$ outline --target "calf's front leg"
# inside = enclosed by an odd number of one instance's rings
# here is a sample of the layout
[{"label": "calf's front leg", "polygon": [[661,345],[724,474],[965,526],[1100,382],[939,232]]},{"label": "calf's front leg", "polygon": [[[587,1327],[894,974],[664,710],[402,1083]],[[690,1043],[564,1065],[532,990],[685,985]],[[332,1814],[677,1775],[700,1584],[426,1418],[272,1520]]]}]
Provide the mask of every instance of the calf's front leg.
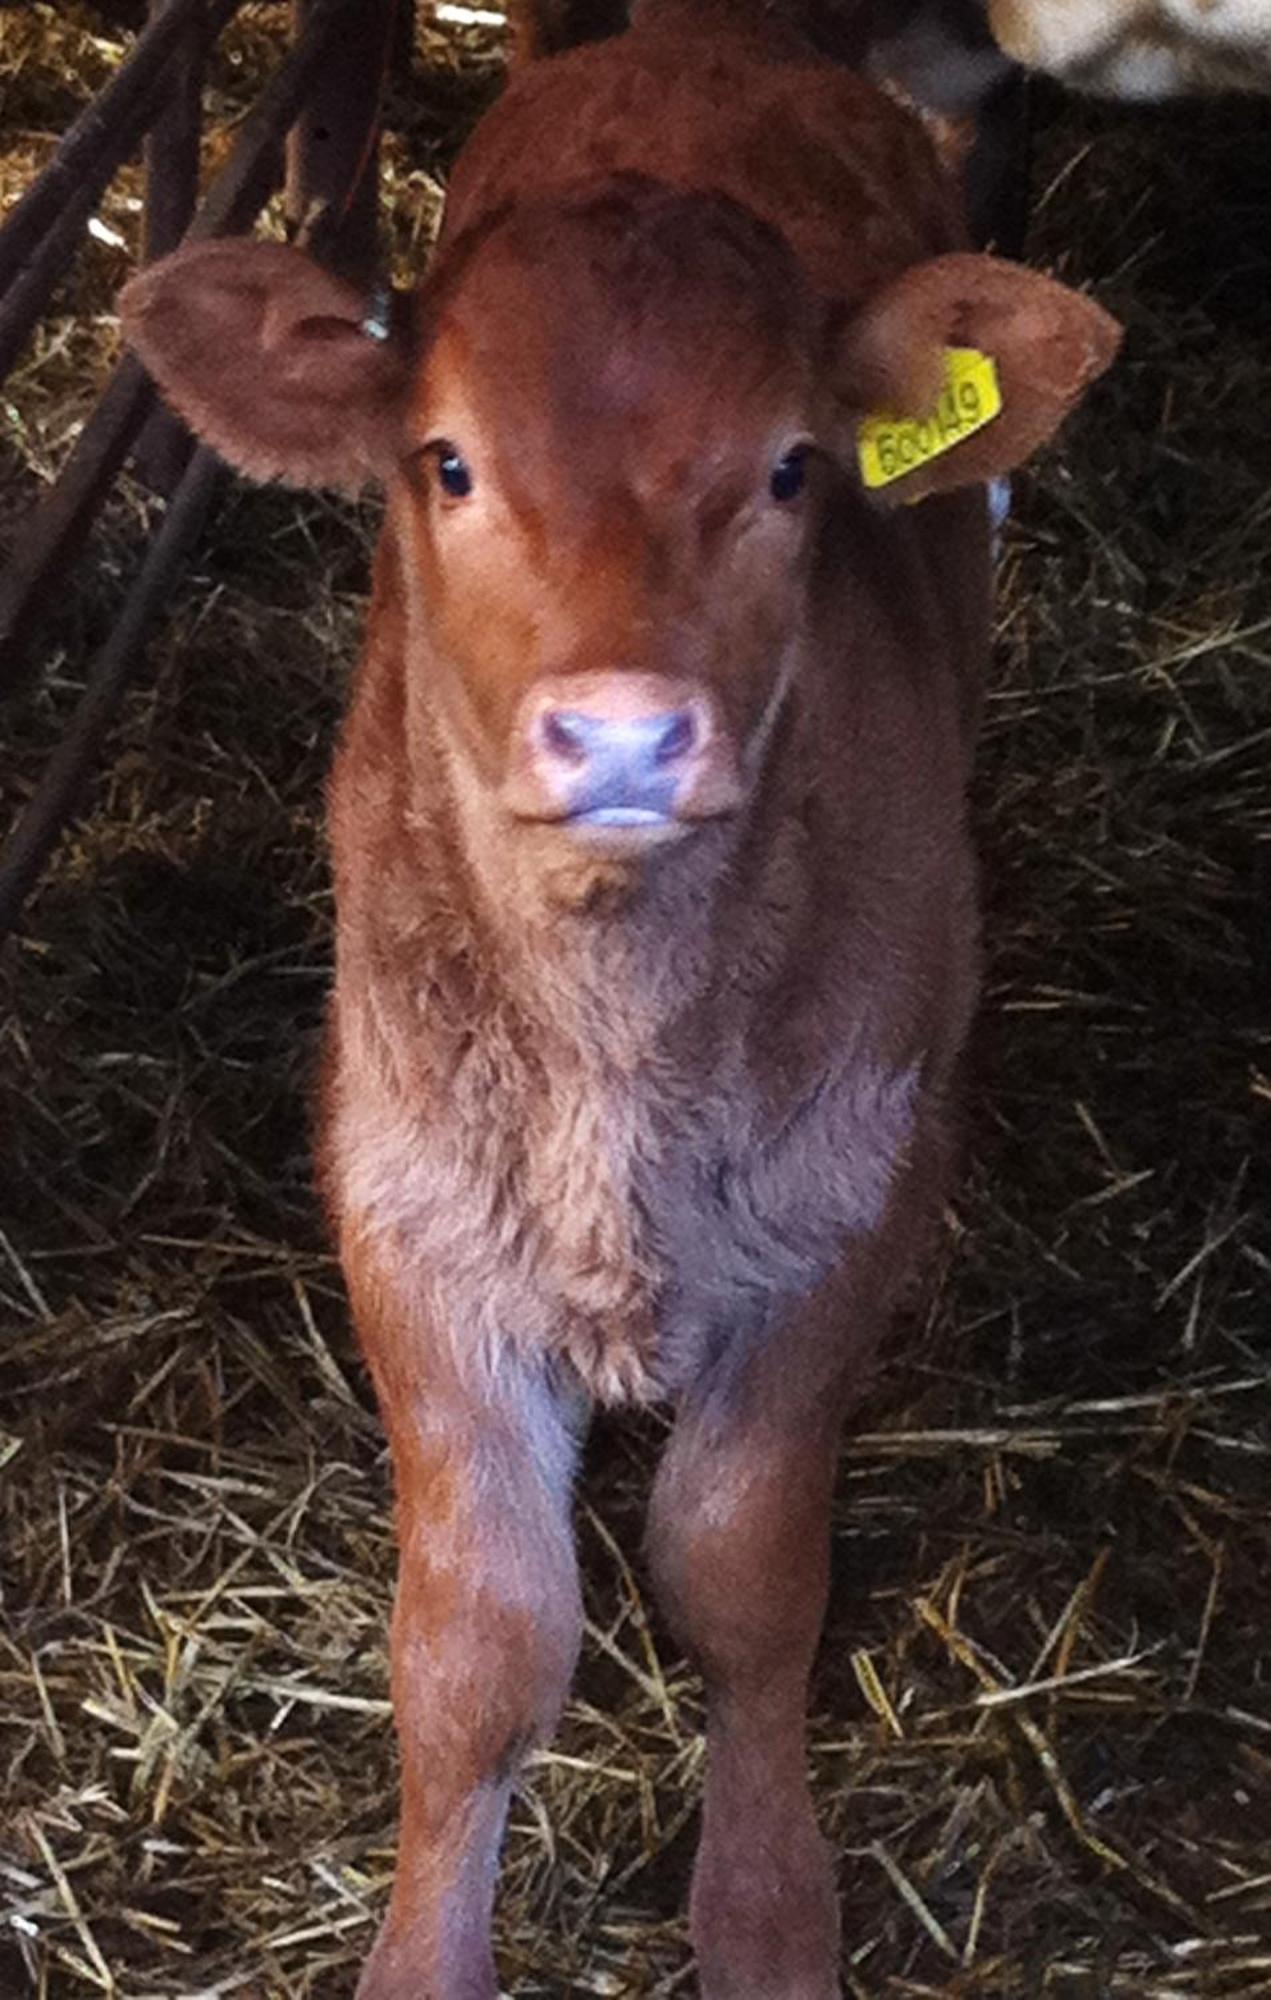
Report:
[{"label": "calf's front leg", "polygon": [[366,1283],[365,1267],[350,1271],[355,1311],[376,1382],[394,1460],[400,1556],[391,1641],[393,1706],[401,1759],[401,1811],[398,1856],[389,1911],[358,1989],[358,2000],[496,2000],[498,1988],[489,1935],[498,1856],[511,1784],[526,1749],[552,1732],[571,1679],[583,1622],[568,1508],[576,1444],[568,1415],[549,1389],[508,1356],[496,1382],[480,1393],[461,1384],[449,1340],[436,1334],[390,1282]]},{"label": "calf's front leg", "polygon": [[[675,1628],[702,1671],[706,1685],[708,1758],[701,1835],[692,1888],[691,1925],[703,2000],[835,2000],[840,1991],[837,1901],[830,1856],[815,1824],[806,1773],[805,1716],[809,1676],[825,1612],[829,1569],[829,1516],[840,1420],[838,1393],[800,1396],[772,1377],[775,1350],[729,1388],[714,1383],[682,1408],[655,1485],[648,1541],[655,1582]],[[804,1357],[788,1356],[796,1371]]]}]

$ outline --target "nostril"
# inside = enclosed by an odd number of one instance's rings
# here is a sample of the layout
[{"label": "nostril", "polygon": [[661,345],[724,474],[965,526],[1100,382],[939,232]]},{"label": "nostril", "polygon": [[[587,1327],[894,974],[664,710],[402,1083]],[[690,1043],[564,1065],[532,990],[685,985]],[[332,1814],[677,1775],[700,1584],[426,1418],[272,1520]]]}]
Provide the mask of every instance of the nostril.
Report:
[{"label": "nostril", "polygon": [[696,737],[696,725],[692,710],[681,710],[665,718],[654,748],[655,761],[661,764],[671,763],[683,757],[693,748]]},{"label": "nostril", "polygon": [[544,745],[553,756],[562,761],[578,765],[585,763],[588,754],[586,722],[584,717],[560,711],[550,711],[542,717],[541,728]]}]

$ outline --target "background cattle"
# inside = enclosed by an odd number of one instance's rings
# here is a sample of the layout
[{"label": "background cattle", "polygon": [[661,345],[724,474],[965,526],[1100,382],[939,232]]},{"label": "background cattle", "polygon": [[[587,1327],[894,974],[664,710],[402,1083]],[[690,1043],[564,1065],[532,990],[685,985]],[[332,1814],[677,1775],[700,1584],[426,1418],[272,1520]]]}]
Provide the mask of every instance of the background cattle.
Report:
[{"label": "background cattle", "polygon": [[990,25],[1003,50],[1022,65],[1047,72],[1075,88],[1131,100],[1166,98],[1192,92],[1271,91],[1271,4],[1266,0],[987,0]]}]

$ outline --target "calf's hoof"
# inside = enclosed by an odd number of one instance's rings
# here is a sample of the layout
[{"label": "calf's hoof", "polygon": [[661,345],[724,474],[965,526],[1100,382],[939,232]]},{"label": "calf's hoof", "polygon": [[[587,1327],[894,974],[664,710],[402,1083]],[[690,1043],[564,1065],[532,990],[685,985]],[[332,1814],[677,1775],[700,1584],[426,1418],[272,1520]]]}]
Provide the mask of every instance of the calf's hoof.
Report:
[{"label": "calf's hoof", "polygon": [[456,1954],[413,1945],[410,1941],[394,1940],[382,1932],[360,1977],[355,2000],[499,2000],[499,1986],[494,1964],[488,1949],[481,1947]]}]

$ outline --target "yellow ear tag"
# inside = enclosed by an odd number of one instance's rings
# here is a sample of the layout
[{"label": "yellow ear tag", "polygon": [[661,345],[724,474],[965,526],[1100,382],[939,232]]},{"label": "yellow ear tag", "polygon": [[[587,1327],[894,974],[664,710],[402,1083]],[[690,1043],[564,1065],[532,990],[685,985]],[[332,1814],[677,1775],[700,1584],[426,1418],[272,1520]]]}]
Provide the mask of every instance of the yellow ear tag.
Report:
[{"label": "yellow ear tag", "polygon": [[982,352],[967,348],[945,349],[945,382],[934,412],[916,418],[877,413],[864,419],[858,433],[859,462],[865,486],[871,489],[882,488],[916,471],[956,447],[999,416],[1003,403],[995,362]]}]

